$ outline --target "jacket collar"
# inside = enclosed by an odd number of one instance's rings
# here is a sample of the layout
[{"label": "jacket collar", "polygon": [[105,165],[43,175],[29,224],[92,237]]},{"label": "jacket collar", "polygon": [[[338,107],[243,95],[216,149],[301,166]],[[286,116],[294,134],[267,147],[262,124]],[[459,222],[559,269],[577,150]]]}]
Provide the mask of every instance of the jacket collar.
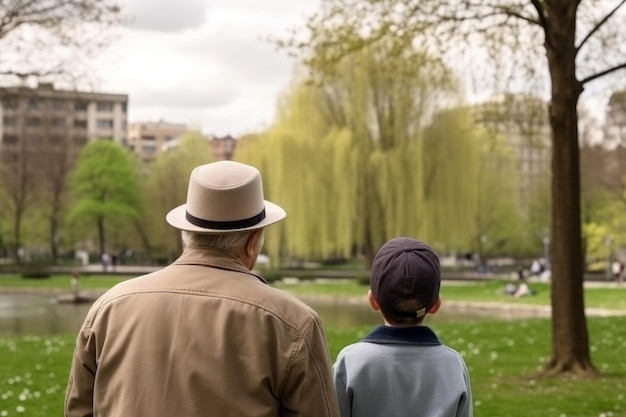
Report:
[{"label": "jacket collar", "polygon": [[198,265],[239,272],[254,276],[261,281],[267,284],[265,279],[249,270],[239,259],[225,250],[214,248],[193,248],[189,249],[186,249],[183,253],[172,265]]},{"label": "jacket collar", "polygon": [[441,345],[440,341],[434,332],[428,326],[400,327],[381,326],[374,329],[370,334],[365,337],[362,341],[367,342],[385,344],[399,344],[422,345]]}]

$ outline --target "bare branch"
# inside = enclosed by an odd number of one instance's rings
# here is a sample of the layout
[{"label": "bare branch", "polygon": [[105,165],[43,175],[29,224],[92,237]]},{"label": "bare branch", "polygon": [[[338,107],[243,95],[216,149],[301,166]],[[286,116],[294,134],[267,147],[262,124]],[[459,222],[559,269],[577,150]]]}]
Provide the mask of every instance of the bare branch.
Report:
[{"label": "bare branch", "polygon": [[580,81],[580,84],[583,85],[594,80],[598,78],[600,78],[611,73],[622,69],[626,69],[626,62],[620,64],[589,76]]},{"label": "bare branch", "polygon": [[[584,38],[577,47],[577,51],[581,49],[584,45],[593,35],[595,33],[619,10],[626,2],[626,0],[622,0],[619,4],[616,5],[612,11],[608,13],[605,17],[596,24]],[[537,1],[539,0],[532,0]]]},{"label": "bare branch", "polygon": [[94,72],[86,69],[91,63],[90,58],[111,44],[115,28],[123,22],[120,8],[115,0],[0,0],[0,47],[2,51],[0,58],[0,77],[7,81],[11,75],[20,79],[40,80],[47,77],[49,81],[60,81],[62,77],[74,77],[83,72],[93,77]]},{"label": "bare branch", "polygon": [[542,27],[545,28],[547,27],[547,23],[545,15],[543,10],[542,3],[544,3],[540,0],[531,0],[531,3],[535,9],[537,13],[539,20],[538,24]]}]

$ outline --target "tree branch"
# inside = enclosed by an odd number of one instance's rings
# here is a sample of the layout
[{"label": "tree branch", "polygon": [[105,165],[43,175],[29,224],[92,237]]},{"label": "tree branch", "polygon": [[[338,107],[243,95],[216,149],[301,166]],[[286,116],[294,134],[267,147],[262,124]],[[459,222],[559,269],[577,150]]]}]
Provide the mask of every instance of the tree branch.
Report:
[{"label": "tree branch", "polygon": [[531,4],[535,9],[537,13],[539,20],[539,25],[546,30],[548,26],[547,22],[542,6],[543,1],[539,0],[531,0]]},{"label": "tree branch", "polygon": [[580,81],[580,84],[583,85],[596,79],[604,76],[611,73],[622,69],[626,69],[626,62],[623,63],[615,66],[587,77]]},{"label": "tree branch", "polygon": [[[614,9],[610,12],[594,27],[591,30],[580,43],[576,49],[577,53],[584,45],[593,35],[595,33],[616,13],[618,9],[622,7],[626,2],[626,0],[622,0],[619,4],[616,5]],[[532,0],[537,1],[539,0]]]}]

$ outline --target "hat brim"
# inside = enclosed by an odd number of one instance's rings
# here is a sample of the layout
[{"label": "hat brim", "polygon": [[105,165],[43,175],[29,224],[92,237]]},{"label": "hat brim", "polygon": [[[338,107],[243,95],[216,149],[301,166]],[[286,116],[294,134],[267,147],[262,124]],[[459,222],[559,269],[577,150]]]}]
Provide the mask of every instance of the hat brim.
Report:
[{"label": "hat brim", "polygon": [[249,227],[234,229],[214,229],[197,226],[189,222],[186,217],[186,212],[187,204],[184,204],[173,209],[166,215],[166,221],[172,226],[178,229],[203,234],[222,234],[245,231],[259,229],[268,226],[281,220],[287,215],[284,209],[276,204],[266,200],[264,200],[265,212],[266,216],[261,222]]}]

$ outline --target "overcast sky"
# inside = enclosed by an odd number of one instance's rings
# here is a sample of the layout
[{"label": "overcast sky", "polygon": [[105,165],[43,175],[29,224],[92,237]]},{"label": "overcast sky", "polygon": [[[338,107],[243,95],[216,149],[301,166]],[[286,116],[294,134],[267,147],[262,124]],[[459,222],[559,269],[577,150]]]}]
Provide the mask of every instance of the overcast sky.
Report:
[{"label": "overcast sky", "polygon": [[109,50],[98,64],[100,71],[100,90],[104,92],[129,94],[129,122],[164,121],[185,123],[197,127],[207,134],[239,136],[244,133],[265,128],[271,124],[277,99],[289,84],[294,63],[285,51],[279,51],[266,39],[271,36],[285,35],[289,29],[304,22],[306,16],[315,11],[319,2],[315,0],[121,0],[126,12],[133,20],[122,36]]},{"label": "overcast sky", "polygon": [[[119,0],[132,21],[121,37],[97,63],[100,73],[100,92],[129,94],[129,122],[166,121],[184,123],[207,134],[239,136],[248,132],[264,129],[272,123],[278,97],[290,84],[294,62],[285,51],[278,51],[267,37],[285,37],[290,29],[302,25],[306,17],[318,9],[321,0]],[[596,98],[595,117],[602,117],[607,97],[606,93]],[[476,58],[471,65],[478,65]]]}]

